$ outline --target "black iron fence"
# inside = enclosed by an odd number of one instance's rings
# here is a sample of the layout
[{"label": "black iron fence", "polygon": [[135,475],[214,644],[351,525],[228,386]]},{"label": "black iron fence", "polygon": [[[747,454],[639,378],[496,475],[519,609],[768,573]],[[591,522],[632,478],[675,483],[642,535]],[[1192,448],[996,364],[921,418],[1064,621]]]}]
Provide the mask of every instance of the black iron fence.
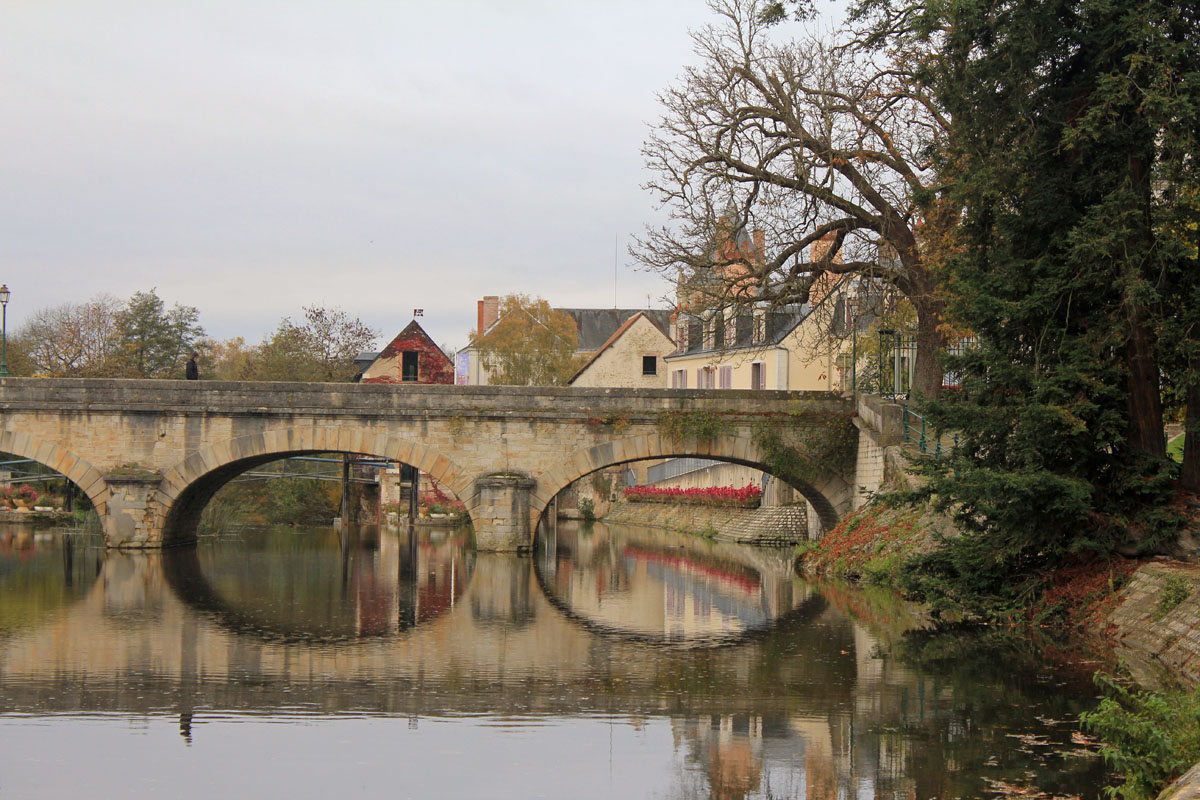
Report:
[{"label": "black iron fence", "polygon": [[[920,453],[939,458],[958,444],[958,435],[933,429],[926,419],[911,408],[908,403],[911,389],[915,378],[917,361],[916,340],[912,333],[885,329],[877,332],[875,341],[869,341],[867,357],[859,359],[857,351],[854,357],[854,389],[873,394],[904,403],[904,443],[916,447]],[[947,356],[957,356],[975,345],[975,339],[961,338],[948,344],[943,351]],[[943,373],[942,388],[959,388],[963,379],[957,371],[947,371]]]}]

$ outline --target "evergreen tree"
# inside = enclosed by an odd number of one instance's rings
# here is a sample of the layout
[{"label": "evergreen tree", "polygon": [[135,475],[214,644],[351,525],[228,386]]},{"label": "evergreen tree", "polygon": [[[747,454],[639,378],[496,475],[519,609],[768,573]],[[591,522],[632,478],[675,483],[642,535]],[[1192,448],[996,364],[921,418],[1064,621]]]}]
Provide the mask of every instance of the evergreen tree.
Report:
[{"label": "evergreen tree", "polygon": [[183,363],[196,342],[204,336],[204,330],[198,323],[199,313],[195,307],[176,304],[168,310],[153,288],[148,292],[137,292],[117,316],[119,373],[123,376],[145,378],[182,377]]},{"label": "evergreen tree", "polygon": [[1034,4],[1008,0],[983,6],[961,0],[912,7],[926,36],[942,39],[941,55],[927,63],[925,76],[952,122],[940,166],[944,196],[963,211],[958,254],[947,262],[952,315],[978,336],[979,346],[950,366],[964,375],[963,389],[925,407],[937,426],[962,432],[962,442],[947,461],[927,465],[928,491],[956,515],[968,533],[927,558],[915,583],[956,594],[961,602],[984,596],[1016,599],[1037,573],[1071,553],[1097,549],[1160,550],[1171,546],[1173,520],[1165,505],[1176,473],[1164,458],[1159,365],[1171,367],[1167,380],[1185,395],[1195,387],[1195,252],[1183,239],[1195,212],[1178,198],[1194,173],[1197,7],[1192,3],[1059,0]]}]

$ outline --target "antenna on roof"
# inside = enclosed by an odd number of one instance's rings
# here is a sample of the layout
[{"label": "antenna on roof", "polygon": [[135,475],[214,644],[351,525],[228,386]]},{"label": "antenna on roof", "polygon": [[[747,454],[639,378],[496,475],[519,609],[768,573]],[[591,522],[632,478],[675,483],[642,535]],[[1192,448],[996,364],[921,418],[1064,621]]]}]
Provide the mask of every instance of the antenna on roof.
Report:
[{"label": "antenna on roof", "polygon": [[619,243],[619,234],[614,234],[614,309],[618,309],[617,290],[618,261]]}]

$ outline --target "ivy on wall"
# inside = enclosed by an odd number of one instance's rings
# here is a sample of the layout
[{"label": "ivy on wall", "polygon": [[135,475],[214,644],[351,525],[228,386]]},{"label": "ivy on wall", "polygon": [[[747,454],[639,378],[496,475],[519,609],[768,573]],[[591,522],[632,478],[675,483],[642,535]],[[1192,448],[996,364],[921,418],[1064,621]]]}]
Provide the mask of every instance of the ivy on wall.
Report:
[{"label": "ivy on wall", "polygon": [[759,420],[752,428],[752,440],[761,452],[767,471],[778,476],[803,476],[825,471],[845,474],[854,468],[857,455],[857,431],[853,423],[853,415],[823,413],[818,420],[809,412],[788,413],[781,418]]},{"label": "ivy on wall", "polygon": [[657,426],[661,433],[673,441],[680,442],[692,437],[699,439],[710,439],[729,428],[727,420],[717,413],[710,411],[663,411],[658,415]]},{"label": "ivy on wall", "polygon": [[854,413],[824,411],[810,402],[798,401],[792,410],[779,414],[720,413],[709,411],[664,411],[659,414],[656,425],[662,434],[673,441],[682,442],[690,438],[700,440],[711,439],[722,433],[730,433],[752,418],[751,438],[763,457],[763,465],[767,472],[779,476],[806,476],[822,471],[831,471],[844,474],[853,469],[857,455],[857,431],[853,421]]}]

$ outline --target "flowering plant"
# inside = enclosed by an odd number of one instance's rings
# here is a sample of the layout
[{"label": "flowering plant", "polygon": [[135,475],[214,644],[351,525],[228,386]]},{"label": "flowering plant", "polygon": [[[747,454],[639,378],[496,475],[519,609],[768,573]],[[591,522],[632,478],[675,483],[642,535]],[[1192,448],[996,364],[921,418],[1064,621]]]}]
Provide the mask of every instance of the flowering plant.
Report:
[{"label": "flowering plant", "polygon": [[629,501],[692,504],[739,507],[757,507],[761,501],[762,492],[760,488],[752,484],[739,488],[731,486],[682,489],[675,487],[666,488],[647,486],[624,488],[624,495]]},{"label": "flowering plant", "polygon": [[40,496],[33,488],[28,485],[23,485],[16,487],[10,485],[5,487],[0,498],[5,506],[10,508],[15,505],[15,501],[19,501],[24,504],[31,504],[36,502]]},{"label": "flowering plant", "polygon": [[465,512],[465,507],[463,503],[445,494],[435,482],[431,482],[431,490],[420,497],[420,505],[428,509],[430,513],[438,513],[457,516]]}]

